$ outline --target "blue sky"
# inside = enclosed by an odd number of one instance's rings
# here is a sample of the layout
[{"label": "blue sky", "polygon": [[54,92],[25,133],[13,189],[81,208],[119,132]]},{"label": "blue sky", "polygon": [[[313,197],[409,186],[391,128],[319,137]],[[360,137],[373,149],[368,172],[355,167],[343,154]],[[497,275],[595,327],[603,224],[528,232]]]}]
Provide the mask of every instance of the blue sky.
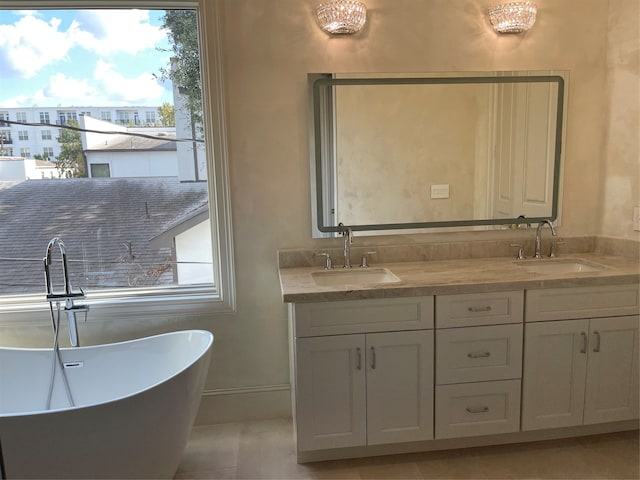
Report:
[{"label": "blue sky", "polygon": [[161,28],[163,11],[121,10],[83,10],[49,11],[0,10],[0,107],[9,107],[106,106],[129,105],[133,106],[158,105],[164,102],[173,103],[170,83],[162,83],[152,76],[168,63],[170,52],[159,52],[157,48],[170,48],[166,33]]}]

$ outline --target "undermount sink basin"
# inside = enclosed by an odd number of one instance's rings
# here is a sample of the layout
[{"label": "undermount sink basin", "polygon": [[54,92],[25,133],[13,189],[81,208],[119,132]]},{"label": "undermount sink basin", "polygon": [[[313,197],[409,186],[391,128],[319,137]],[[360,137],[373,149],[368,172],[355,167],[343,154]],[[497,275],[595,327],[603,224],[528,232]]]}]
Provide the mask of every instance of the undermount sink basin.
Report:
[{"label": "undermount sink basin", "polygon": [[516,262],[517,265],[532,273],[549,274],[561,274],[578,273],[602,271],[607,267],[577,259],[558,259],[556,260],[533,260],[520,263]]},{"label": "undermount sink basin", "polygon": [[355,267],[351,269],[344,269],[328,270],[313,272],[311,275],[316,285],[321,286],[358,285],[366,285],[395,283],[400,282],[399,278],[386,268],[361,268]]}]

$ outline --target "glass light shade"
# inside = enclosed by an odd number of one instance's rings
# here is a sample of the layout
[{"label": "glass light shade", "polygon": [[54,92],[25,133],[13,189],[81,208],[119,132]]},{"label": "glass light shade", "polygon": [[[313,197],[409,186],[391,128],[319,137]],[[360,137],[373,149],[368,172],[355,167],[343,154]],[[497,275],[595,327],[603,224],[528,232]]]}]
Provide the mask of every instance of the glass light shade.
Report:
[{"label": "glass light shade", "polygon": [[364,3],[357,0],[332,0],[321,4],[316,9],[316,13],[319,24],[323,30],[333,34],[350,34],[358,32],[364,25],[366,21],[366,15],[367,9]]},{"label": "glass light shade", "polygon": [[529,30],[534,24],[536,20],[537,8],[535,4],[528,1],[522,2],[513,2],[501,4],[490,8],[488,12],[491,23],[495,31],[499,33],[519,33]]}]

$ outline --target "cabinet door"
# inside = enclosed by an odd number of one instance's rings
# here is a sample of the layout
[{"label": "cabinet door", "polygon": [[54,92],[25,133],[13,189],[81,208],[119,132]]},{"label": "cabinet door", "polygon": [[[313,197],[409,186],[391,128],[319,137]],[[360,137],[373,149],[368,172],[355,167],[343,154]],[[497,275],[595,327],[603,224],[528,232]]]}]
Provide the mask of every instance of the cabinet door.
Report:
[{"label": "cabinet door", "polygon": [[335,448],[366,445],[366,423],[365,337],[361,334],[296,339],[296,375],[297,383],[296,414],[298,446],[299,450],[307,450]]},{"label": "cabinet door", "polygon": [[584,418],[585,424],[626,420],[638,418],[638,374],[638,316],[591,319],[590,326],[590,338]]},{"label": "cabinet door", "polygon": [[433,330],[366,334],[367,386],[367,443],[371,445],[389,443],[425,440],[433,439],[433,373],[434,363]]},{"label": "cabinet door", "polygon": [[530,323],[525,326],[525,345],[523,378],[522,430],[529,430],[581,425],[583,421],[583,409],[587,362],[588,320],[569,320],[552,322]]}]

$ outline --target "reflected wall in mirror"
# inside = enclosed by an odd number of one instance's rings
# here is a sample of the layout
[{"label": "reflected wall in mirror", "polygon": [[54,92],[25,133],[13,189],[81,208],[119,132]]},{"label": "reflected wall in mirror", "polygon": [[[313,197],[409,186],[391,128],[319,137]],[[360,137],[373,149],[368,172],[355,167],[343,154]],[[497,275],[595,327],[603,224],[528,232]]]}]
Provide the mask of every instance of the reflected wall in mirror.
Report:
[{"label": "reflected wall in mirror", "polygon": [[522,222],[521,215],[530,222],[557,217],[565,79],[560,73],[494,72],[490,74],[435,77],[397,76],[392,77],[313,74],[309,75],[313,115],[312,129],[312,185],[314,212],[314,237],[329,236],[344,229],[339,224],[363,231],[444,227],[503,225]]}]

